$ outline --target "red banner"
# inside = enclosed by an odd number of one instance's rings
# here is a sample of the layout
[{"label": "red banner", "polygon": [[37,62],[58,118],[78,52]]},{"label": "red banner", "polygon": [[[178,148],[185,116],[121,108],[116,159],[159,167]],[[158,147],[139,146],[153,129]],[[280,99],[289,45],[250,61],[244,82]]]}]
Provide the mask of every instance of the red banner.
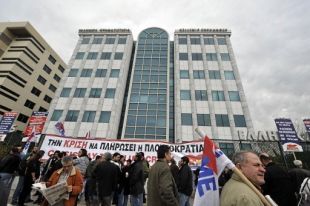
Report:
[{"label": "red banner", "polygon": [[35,127],[35,133],[38,134],[42,133],[43,128],[47,118],[48,112],[33,112],[32,116],[30,117],[28,125],[25,129],[24,134],[24,136],[29,136],[32,132],[32,128]]}]

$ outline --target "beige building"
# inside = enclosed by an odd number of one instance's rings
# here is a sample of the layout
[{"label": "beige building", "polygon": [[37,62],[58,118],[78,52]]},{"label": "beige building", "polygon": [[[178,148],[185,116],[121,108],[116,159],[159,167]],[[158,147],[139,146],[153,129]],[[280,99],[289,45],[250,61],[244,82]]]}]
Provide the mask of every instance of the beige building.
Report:
[{"label": "beige building", "polygon": [[0,115],[3,115],[4,112],[15,111],[19,113],[15,123],[17,126],[17,130],[23,131],[33,111],[48,111],[52,100],[53,99],[57,88],[67,66],[60,57],[48,44],[29,22],[1,22],[0,25]]}]

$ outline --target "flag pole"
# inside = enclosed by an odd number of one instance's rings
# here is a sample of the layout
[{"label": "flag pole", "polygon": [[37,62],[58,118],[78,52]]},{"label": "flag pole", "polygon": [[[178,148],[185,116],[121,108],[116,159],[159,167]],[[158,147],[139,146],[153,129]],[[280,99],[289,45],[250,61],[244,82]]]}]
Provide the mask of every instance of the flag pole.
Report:
[{"label": "flag pole", "polygon": [[[261,200],[265,206],[276,206],[278,205],[271,204],[263,195],[247,178],[238,168],[234,166],[235,167],[230,168],[233,172],[239,176],[241,180],[253,190],[258,196]],[[195,129],[195,130],[201,138],[202,140],[206,135],[203,131],[198,128]]]}]

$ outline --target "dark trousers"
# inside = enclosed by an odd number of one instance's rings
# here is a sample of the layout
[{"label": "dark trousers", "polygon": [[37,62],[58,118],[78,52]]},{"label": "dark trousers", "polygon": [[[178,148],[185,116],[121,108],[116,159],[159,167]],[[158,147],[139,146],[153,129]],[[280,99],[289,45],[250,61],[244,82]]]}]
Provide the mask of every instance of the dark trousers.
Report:
[{"label": "dark trousers", "polygon": [[24,185],[18,201],[18,205],[21,206],[23,206],[25,202],[27,196],[30,195],[31,189],[32,191],[32,184],[35,182],[33,181],[31,176],[25,176],[24,183]]}]

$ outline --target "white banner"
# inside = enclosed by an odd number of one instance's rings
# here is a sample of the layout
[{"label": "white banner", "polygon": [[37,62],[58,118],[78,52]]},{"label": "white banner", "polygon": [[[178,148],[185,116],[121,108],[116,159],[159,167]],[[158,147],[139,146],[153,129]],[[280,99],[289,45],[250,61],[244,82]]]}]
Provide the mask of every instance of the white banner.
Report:
[{"label": "white banner", "polygon": [[124,155],[126,159],[132,159],[136,152],[144,152],[146,160],[151,164],[155,163],[157,159],[157,149],[159,145],[165,144],[170,146],[172,153],[189,157],[192,165],[200,165],[201,158],[203,149],[203,141],[197,141],[189,142],[181,144],[170,144],[166,142],[146,140],[134,140],[96,139],[83,139],[77,138],[63,137],[55,135],[48,135],[48,133],[45,137],[41,146],[41,149],[45,151],[44,159],[48,159],[48,155],[53,154],[55,150],[63,151],[67,152],[67,155],[72,156],[77,156],[79,150],[82,148],[86,149],[90,158],[94,159],[97,155],[101,155],[107,152],[113,153],[118,152],[122,155]]}]

